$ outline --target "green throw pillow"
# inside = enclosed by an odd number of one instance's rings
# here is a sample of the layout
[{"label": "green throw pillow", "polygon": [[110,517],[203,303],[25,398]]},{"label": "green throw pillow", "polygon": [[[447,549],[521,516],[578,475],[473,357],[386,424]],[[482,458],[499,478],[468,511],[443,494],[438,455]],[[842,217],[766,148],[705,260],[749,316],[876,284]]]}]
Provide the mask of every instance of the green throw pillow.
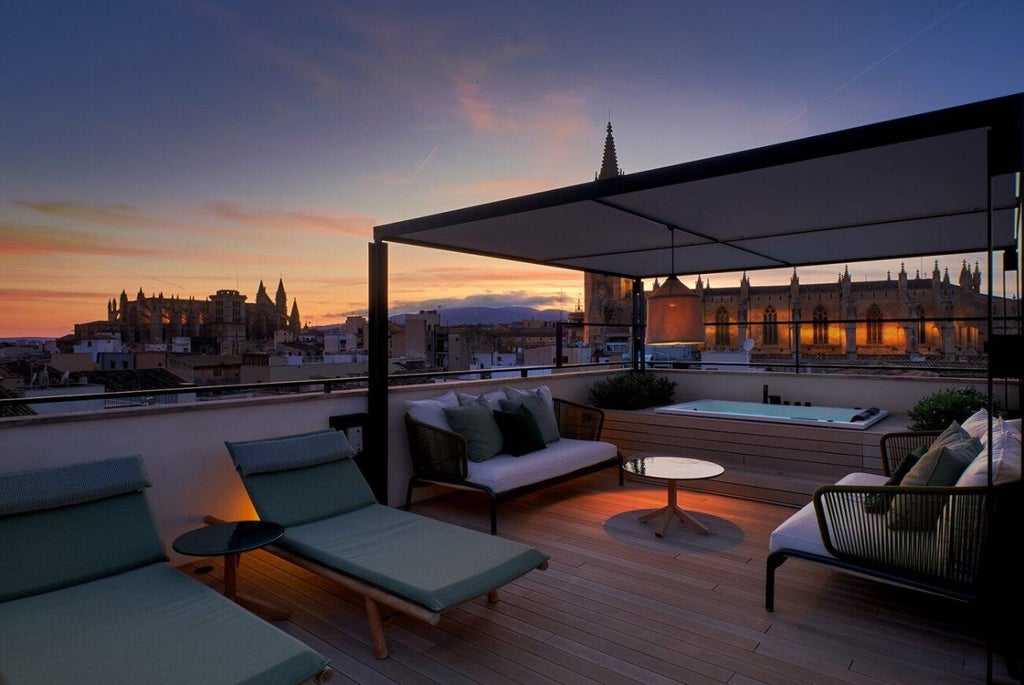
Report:
[{"label": "green throw pillow", "polygon": [[538,424],[532,412],[525,405],[520,405],[516,410],[512,411],[493,410],[493,414],[503,438],[502,452],[516,456],[539,450],[546,446]]},{"label": "green throw pillow", "polygon": [[[901,482],[900,486],[954,486],[961,475],[983,448],[977,437],[964,441],[931,448],[910,470]],[[887,523],[891,530],[929,530],[933,528],[948,498],[940,494],[933,495],[907,494],[896,496],[889,509]]]},{"label": "green throw pillow", "polygon": [[952,444],[970,440],[971,434],[966,430],[957,422],[953,421],[930,445],[929,448],[935,448],[950,444]]},{"label": "green throw pillow", "polygon": [[[898,486],[909,471],[929,449],[929,446],[921,446],[906,454],[890,477],[883,485],[887,486]],[[883,513],[887,511],[893,496],[889,494],[873,493],[865,496],[863,503],[864,511],[868,513]]]},{"label": "green throw pillow", "polygon": [[975,457],[981,452],[982,444],[976,437],[966,440],[937,446],[933,444],[917,463],[913,466],[900,483],[903,486],[950,486],[955,485],[959,477]]},{"label": "green throw pillow", "polygon": [[469,459],[475,462],[483,462],[501,452],[503,437],[490,409],[484,401],[477,401],[470,404],[453,408],[449,407],[444,408],[445,415],[454,431],[460,434],[466,439]]},{"label": "green throw pillow", "polygon": [[540,393],[532,393],[522,396],[517,396],[512,399],[504,399],[500,401],[502,411],[514,411],[520,406],[525,406],[533,414],[539,427],[545,443],[557,441],[560,437],[557,420],[553,410],[547,403]]}]

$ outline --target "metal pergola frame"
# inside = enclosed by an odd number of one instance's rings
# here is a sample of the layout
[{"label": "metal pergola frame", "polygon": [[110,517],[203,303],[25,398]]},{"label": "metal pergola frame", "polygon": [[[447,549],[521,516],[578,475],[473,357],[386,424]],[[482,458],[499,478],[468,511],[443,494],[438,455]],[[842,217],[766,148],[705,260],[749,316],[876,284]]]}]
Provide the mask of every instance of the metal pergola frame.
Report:
[{"label": "metal pergola frame", "polygon": [[[633,284],[633,364],[643,359],[643,279],[666,276],[671,261],[678,275],[755,270],[880,259],[986,251],[988,255],[988,332],[991,340],[994,255],[998,250],[1019,250],[1019,180],[1024,164],[1024,94],[1017,94],[727,155],[572,186],[375,227],[369,250],[369,377],[368,478],[381,501],[387,501],[388,380],[387,376],[388,242],[630,278]],[[670,228],[676,237],[670,246],[665,229]],[[991,368],[987,378],[992,398]]]}]

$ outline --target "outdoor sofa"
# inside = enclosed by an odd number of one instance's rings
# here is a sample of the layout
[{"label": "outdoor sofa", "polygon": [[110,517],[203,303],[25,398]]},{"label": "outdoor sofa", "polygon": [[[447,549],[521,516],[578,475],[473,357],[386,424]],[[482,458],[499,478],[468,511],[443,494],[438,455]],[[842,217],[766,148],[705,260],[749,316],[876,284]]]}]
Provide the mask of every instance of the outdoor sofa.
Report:
[{"label": "outdoor sofa", "polygon": [[534,569],[547,569],[548,556],[530,546],[379,504],[353,458],[355,451],[342,431],[329,430],[244,442],[226,442],[228,451],[260,518],[285,526],[285,537],[264,549],[359,594],[364,600],[374,655],[381,659],[388,657],[387,644],[381,607],[437,625],[444,611],[484,595],[491,602],[497,601],[497,589]]},{"label": "outdoor sofa", "polygon": [[[1010,535],[1016,536],[1019,523],[1021,486],[1021,423],[995,419],[990,438],[987,413],[983,409],[960,424],[955,422],[944,431],[890,433],[881,437],[882,475],[857,472],[845,476],[835,484],[817,488],[811,501],[776,528],[770,536],[765,595],[766,610],[774,611],[775,571],[789,558],[801,559],[963,601],[974,602],[1000,595],[999,582],[1009,568]],[[994,486],[987,487],[990,458]]]},{"label": "outdoor sofa", "polygon": [[55,468],[0,474],[0,624],[0,684],[9,685],[48,683],[170,683],[264,683],[277,685],[330,679],[327,659],[294,638],[169,565],[144,492],[150,485],[139,455]]},{"label": "outdoor sofa", "polygon": [[484,492],[490,501],[490,533],[497,534],[497,507],[499,503],[559,482],[608,468],[617,468],[619,484],[623,485],[622,458],[617,446],[600,440],[605,413],[598,408],[553,397],[547,385],[527,390],[507,387],[478,395],[450,392],[429,399],[407,401],[405,420],[413,470],[407,489],[406,508],[411,506],[414,488],[436,485]]}]

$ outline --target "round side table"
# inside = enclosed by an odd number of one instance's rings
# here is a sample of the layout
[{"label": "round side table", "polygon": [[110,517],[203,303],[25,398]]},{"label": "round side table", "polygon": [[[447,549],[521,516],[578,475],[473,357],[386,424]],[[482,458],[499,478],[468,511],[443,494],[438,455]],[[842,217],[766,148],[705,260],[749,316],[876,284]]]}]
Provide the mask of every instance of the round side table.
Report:
[{"label": "round side table", "polygon": [[663,537],[673,517],[678,517],[682,521],[703,535],[709,535],[709,530],[677,505],[677,484],[679,480],[693,480],[714,478],[724,473],[724,467],[713,462],[698,459],[666,456],[651,456],[631,459],[625,462],[622,467],[627,473],[644,478],[667,482],[668,501],[666,506],[639,516],[639,521],[644,522],[662,516],[661,526],[655,533],[657,537]]},{"label": "round side table", "polygon": [[187,532],[175,539],[171,547],[180,554],[200,557],[224,556],[224,594],[241,605],[278,620],[288,618],[288,612],[262,601],[237,595],[237,571],[242,553],[263,547],[276,541],[284,535],[284,526],[268,521],[251,520],[247,521],[221,522]]}]

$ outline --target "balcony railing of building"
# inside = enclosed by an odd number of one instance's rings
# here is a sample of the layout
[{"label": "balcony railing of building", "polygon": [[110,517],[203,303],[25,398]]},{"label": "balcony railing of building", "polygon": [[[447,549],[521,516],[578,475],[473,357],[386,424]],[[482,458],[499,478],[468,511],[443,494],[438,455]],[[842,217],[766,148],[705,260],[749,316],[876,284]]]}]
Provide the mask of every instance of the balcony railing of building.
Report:
[{"label": "balcony railing of building", "polygon": [[[1022,323],[1019,314],[992,316],[989,334],[989,317],[895,318],[852,318],[803,321],[767,322],[751,320],[705,321],[705,329],[712,331],[705,346],[709,349],[740,349],[752,330],[761,329],[760,342],[768,329],[787,329],[786,345],[770,344],[779,350],[752,352],[749,361],[715,361],[716,366],[745,368],[755,366],[769,370],[799,373],[832,373],[849,370],[908,372],[922,370],[943,375],[985,377],[992,363],[998,375],[1018,369],[1008,377],[1019,377],[1019,367],[1010,359],[1022,350]],[[629,339],[632,343],[624,359],[636,359],[635,367],[654,366],[686,368],[701,364],[700,351],[674,359],[657,359],[654,355],[640,354],[644,327],[624,324],[557,322],[555,360],[564,359],[564,328],[581,327],[602,329],[606,338]],[[902,350],[885,341],[883,333],[896,328]],[[849,342],[850,335],[857,336],[863,330],[867,342]],[[956,340],[956,331],[970,331],[970,340]],[[931,326],[932,334],[921,340],[920,331]],[[928,342],[939,336],[937,345]],[[871,332],[876,332],[877,339],[870,339]],[[920,351],[927,344],[929,352]]]}]

